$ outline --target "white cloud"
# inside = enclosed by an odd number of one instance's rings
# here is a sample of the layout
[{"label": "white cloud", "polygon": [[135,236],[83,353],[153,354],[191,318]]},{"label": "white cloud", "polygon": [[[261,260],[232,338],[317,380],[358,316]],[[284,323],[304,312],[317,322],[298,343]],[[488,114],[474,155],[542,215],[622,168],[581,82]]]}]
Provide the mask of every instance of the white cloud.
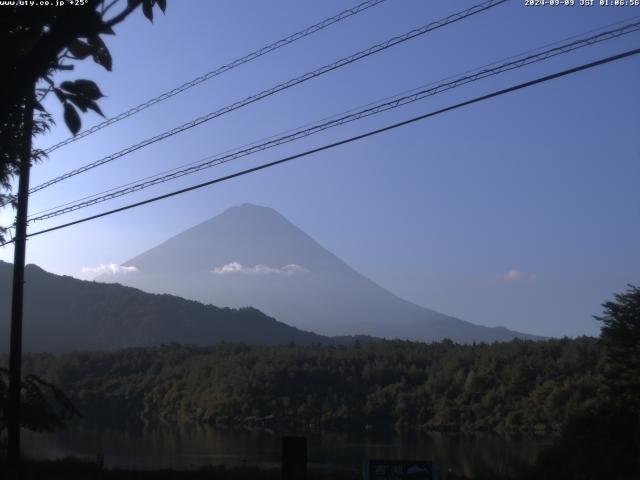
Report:
[{"label": "white cloud", "polygon": [[282,266],[282,270],[287,274],[292,275],[300,273],[307,273],[308,271],[307,269],[299,265],[295,264],[290,264],[283,267]]},{"label": "white cloud", "polygon": [[537,279],[537,274],[527,273],[523,272],[516,269],[512,269],[507,272],[501,275],[500,274],[500,279],[506,282],[513,282],[525,280],[530,280],[532,281]]},{"label": "white cloud", "polygon": [[244,268],[240,263],[236,262],[232,262],[221,266],[223,267],[218,267],[214,268],[213,273],[219,274],[236,273],[241,273]]},{"label": "white cloud", "polygon": [[261,275],[275,274],[279,275],[290,276],[297,274],[309,272],[308,270],[301,266],[296,264],[289,264],[279,268],[272,267],[262,264],[258,264],[252,267],[243,265],[235,261],[213,269],[212,273],[221,275],[226,274],[238,274]]},{"label": "white cloud", "polygon": [[525,274],[523,272],[513,269],[512,269],[501,276],[502,279],[506,281],[515,281],[519,280],[523,278]]},{"label": "white cloud", "polygon": [[82,273],[101,274],[123,274],[139,272],[137,268],[133,266],[122,266],[112,263],[107,265],[103,264],[96,267],[82,267],[81,269]]}]

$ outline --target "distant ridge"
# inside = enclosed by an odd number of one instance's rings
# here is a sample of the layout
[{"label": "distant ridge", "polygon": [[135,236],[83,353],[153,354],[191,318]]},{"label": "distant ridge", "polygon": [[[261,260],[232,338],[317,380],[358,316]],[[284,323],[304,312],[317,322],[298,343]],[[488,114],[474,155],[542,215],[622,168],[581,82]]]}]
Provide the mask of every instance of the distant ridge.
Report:
[{"label": "distant ridge", "polygon": [[[27,265],[26,270],[24,332],[24,351],[57,353],[78,350],[84,351],[112,349],[133,346],[152,346],[173,343],[209,346],[220,342],[231,342],[272,345],[293,343],[300,344],[343,344],[353,342],[353,338],[333,339],[294,328],[267,316],[253,307],[238,310],[207,305],[170,295],[157,295],[146,293],[134,288],[79,280],[71,277],[51,274],[34,265]],[[0,338],[9,339],[9,329],[12,264],[0,261]],[[8,350],[8,340],[0,342],[0,353]]]},{"label": "distant ridge", "polygon": [[371,281],[350,267],[273,209],[249,204],[245,204],[226,211],[167,240],[123,264],[135,273],[102,275],[95,280],[106,282],[117,282],[154,293],[169,293],[211,304],[235,307],[253,306],[285,323],[306,330],[329,336],[363,334],[378,337],[407,339],[421,341],[437,341],[447,337],[460,343],[504,341],[541,338],[500,327],[490,328],[470,323],[417,305],[400,298]]}]

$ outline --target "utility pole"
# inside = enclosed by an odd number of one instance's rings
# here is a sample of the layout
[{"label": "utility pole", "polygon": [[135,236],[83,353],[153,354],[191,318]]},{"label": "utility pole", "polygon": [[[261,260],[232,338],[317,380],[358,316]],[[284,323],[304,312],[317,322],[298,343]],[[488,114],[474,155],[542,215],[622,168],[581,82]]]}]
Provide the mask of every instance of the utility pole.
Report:
[{"label": "utility pole", "polygon": [[18,197],[15,230],[11,321],[10,344],[10,371],[8,413],[8,462],[10,471],[17,474],[20,463],[20,434],[21,414],[20,410],[21,394],[22,330],[24,282],[29,182],[32,151],[33,117],[35,97],[35,85],[33,85],[25,99],[22,124],[23,130],[20,136],[22,141],[20,155]]}]

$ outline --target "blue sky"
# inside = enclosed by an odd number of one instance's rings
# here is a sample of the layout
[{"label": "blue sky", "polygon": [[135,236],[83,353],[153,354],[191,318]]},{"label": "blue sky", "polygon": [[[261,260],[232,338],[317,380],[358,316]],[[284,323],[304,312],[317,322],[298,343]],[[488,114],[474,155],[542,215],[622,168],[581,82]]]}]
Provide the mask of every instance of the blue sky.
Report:
[{"label": "blue sky", "polygon": [[[639,90],[640,58],[632,58],[449,113],[356,143],[176,198],[28,240],[28,260],[52,272],[86,278],[80,269],[108,263],[121,263],[177,233],[245,201],[274,208],[360,272],[407,300],[480,324],[554,336],[596,334],[599,326],[590,316],[601,312],[600,304],[630,283],[640,284],[640,181]],[[31,213],[226,150],[531,49],[640,14],[640,7],[525,7],[523,1],[517,0],[428,34],[217,119],[31,196]],[[139,12],[118,27],[116,36],[106,40],[114,58],[113,73],[84,61],[69,78],[94,78],[107,96],[99,103],[108,117],[357,3],[344,1],[255,1],[215,2],[195,1],[170,3],[166,13],[151,24]],[[57,151],[31,171],[33,185],[354,52],[477,3],[468,1],[389,0],[381,5],[223,75],[118,124]],[[352,124],[71,215],[32,225],[37,230],[272,160],[464,100],[521,81],[640,46],[640,34],[634,34],[454,90],[386,114]],[[59,126],[37,143],[44,148],[68,136],[58,103],[47,103]],[[85,127],[100,122],[98,115],[84,115]],[[0,249],[0,259],[12,261],[12,248]],[[4,210],[0,218],[6,224],[12,215]]]}]

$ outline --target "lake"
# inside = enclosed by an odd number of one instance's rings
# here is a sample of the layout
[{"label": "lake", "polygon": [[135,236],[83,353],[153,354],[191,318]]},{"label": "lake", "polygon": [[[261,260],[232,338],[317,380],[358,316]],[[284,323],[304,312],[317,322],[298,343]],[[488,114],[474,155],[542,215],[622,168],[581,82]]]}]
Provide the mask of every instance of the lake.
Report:
[{"label": "lake", "polygon": [[[250,466],[274,467],[280,465],[280,434],[267,431],[250,431],[223,429],[207,426],[186,425],[173,427],[148,427],[142,430],[123,431],[104,429],[77,429],[49,434],[23,433],[23,449],[26,455],[40,459],[54,459],[67,457],[92,458],[100,451],[104,454],[105,466],[109,468],[156,469],[164,468],[191,469],[205,465]],[[432,460],[444,470],[471,476],[481,474],[517,474],[532,464],[543,447],[551,442],[550,438],[527,436],[501,436],[494,434],[477,434],[373,432],[345,433],[307,433],[309,467],[360,467],[365,459],[389,459]]]}]

